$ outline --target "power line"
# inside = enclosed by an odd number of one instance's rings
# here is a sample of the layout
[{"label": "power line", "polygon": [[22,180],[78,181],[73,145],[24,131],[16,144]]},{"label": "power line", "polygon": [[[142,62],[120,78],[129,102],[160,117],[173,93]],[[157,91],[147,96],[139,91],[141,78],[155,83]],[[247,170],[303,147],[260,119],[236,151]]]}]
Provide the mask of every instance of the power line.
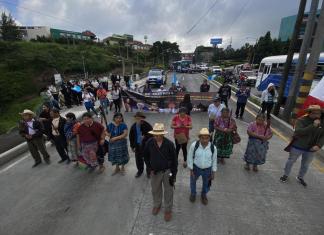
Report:
[{"label": "power line", "polygon": [[218,1],[219,0],[216,0],[208,9],[197,21],[187,32],[186,34],[189,34],[202,20],[203,19],[207,16],[209,12],[213,9]]},{"label": "power line", "polygon": [[52,15],[35,10],[28,8],[24,6],[21,6],[16,3],[10,2],[4,0],[0,0],[0,2],[7,4],[12,5],[18,8],[28,11],[51,18],[66,22],[72,26],[76,26],[81,29],[85,28],[81,26],[73,23],[73,21],[69,20],[69,19],[57,17]]},{"label": "power line", "polygon": [[227,29],[226,33],[224,33],[224,35],[228,35],[226,34],[230,31],[234,24],[238,19],[241,15],[247,6],[250,4],[251,0],[247,0],[245,4],[241,5],[243,6],[241,7],[239,12],[236,16],[230,25]]}]

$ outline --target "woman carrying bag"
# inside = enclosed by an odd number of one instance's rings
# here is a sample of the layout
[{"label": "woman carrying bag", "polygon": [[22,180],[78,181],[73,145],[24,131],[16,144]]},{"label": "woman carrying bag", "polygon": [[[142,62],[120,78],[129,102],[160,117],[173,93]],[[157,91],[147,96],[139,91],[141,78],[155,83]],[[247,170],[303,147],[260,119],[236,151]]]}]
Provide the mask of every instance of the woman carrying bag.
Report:
[{"label": "woman carrying bag", "polygon": [[183,107],[179,109],[179,113],[173,118],[171,128],[174,129],[174,134],[176,149],[177,157],[177,159],[181,148],[182,150],[184,159],[183,166],[185,169],[187,166],[187,145],[189,141],[189,130],[192,129],[192,120],[190,116],[185,113],[187,113],[187,109]]}]

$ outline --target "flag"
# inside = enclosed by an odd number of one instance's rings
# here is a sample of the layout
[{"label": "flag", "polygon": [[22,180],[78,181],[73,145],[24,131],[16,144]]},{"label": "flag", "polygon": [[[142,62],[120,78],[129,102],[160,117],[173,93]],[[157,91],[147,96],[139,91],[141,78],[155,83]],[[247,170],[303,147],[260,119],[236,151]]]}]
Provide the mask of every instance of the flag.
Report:
[{"label": "flag", "polygon": [[324,106],[324,79],[322,78],[318,84],[315,87],[309,94],[305,101],[301,110],[299,111],[298,116],[299,117],[305,114],[305,112],[304,110],[308,108],[311,105],[320,105],[323,110]]},{"label": "flag", "polygon": [[176,73],[173,73],[172,83],[175,84],[177,83],[177,78]]}]

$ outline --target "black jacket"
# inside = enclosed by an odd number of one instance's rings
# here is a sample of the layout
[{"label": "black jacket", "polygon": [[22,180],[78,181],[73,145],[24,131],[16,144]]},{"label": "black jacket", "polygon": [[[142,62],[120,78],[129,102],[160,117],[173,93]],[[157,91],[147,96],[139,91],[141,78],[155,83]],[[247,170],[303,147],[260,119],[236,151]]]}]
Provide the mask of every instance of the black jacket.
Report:
[{"label": "black jacket", "polygon": [[208,84],[202,84],[200,87],[200,92],[209,92],[210,88],[210,85]]},{"label": "black jacket", "polygon": [[[147,122],[146,121],[142,121],[141,127],[141,131],[143,136],[142,142],[142,146],[144,146],[148,139],[152,137],[152,135],[147,132],[151,131],[153,129],[151,125]],[[137,142],[136,123],[134,123],[131,127],[129,134],[130,145],[132,149],[137,147]]]},{"label": "black jacket", "polygon": [[179,108],[183,107],[186,108],[187,112],[185,113],[188,115],[190,115],[193,108],[193,106],[191,102],[186,102],[186,103],[182,101],[179,105]]},{"label": "black jacket", "polygon": [[[41,122],[37,120],[34,120],[32,128],[35,132],[36,133],[32,135],[32,138],[38,138],[43,136],[44,131],[43,126]],[[19,123],[19,133],[22,137],[26,138],[24,137],[29,134],[29,132],[27,122],[26,122],[22,120]]]},{"label": "black jacket", "polygon": [[147,164],[147,167],[155,172],[157,172],[170,169],[172,174],[173,174],[173,177],[176,177],[178,164],[178,161],[174,144],[173,142],[166,138],[164,138],[163,142],[160,148],[158,146],[155,139],[154,138],[150,138],[147,142],[145,146],[143,156],[144,154],[144,159]]},{"label": "black jacket", "polygon": [[231,87],[228,85],[224,85],[226,86],[221,86],[218,92],[219,96],[223,98],[227,98],[230,99],[231,95]]}]

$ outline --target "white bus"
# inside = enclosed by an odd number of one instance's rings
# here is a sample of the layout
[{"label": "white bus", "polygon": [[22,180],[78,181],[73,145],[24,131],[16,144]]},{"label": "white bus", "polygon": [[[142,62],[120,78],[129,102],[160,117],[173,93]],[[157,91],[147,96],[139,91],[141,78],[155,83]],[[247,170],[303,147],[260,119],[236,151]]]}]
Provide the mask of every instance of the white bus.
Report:
[{"label": "white bus", "polygon": [[[273,83],[277,87],[279,87],[287,56],[288,55],[279,55],[277,56],[272,56],[263,58],[259,66],[258,75],[256,83],[256,88],[260,91],[265,90],[269,83]],[[324,53],[320,53],[320,57],[319,58],[316,72],[316,76],[313,83],[313,86],[317,84],[319,80],[323,77],[324,73]],[[289,74],[284,96],[286,97],[288,94],[290,83],[293,77],[298,60],[299,54],[295,52],[293,59],[291,67],[289,71]],[[308,53],[307,60],[308,60],[309,55]]]}]

